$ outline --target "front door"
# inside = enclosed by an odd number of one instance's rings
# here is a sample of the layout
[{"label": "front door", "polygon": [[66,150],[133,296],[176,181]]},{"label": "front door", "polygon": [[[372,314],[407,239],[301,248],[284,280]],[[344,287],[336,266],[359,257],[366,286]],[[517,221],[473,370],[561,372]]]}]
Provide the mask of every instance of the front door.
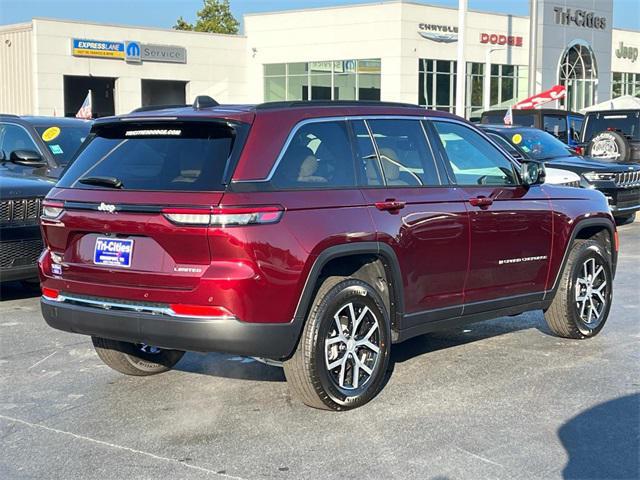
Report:
[{"label": "front door", "polygon": [[458,186],[458,190],[468,209],[471,233],[469,270],[464,292],[465,314],[536,300],[542,296],[547,281],[552,232],[552,217],[549,201],[539,186],[527,187],[521,184],[513,163],[484,136],[474,129],[459,122],[433,120],[431,124],[434,135],[449,169],[449,174]]},{"label": "front door", "polygon": [[360,166],[362,191],[378,233],[378,240],[390,246],[396,254],[402,271],[404,308],[403,329],[428,321],[458,315],[462,310],[462,295],[468,260],[468,219],[464,203],[448,186],[444,171],[439,171],[420,119],[371,119],[352,122],[357,148],[357,159]]}]

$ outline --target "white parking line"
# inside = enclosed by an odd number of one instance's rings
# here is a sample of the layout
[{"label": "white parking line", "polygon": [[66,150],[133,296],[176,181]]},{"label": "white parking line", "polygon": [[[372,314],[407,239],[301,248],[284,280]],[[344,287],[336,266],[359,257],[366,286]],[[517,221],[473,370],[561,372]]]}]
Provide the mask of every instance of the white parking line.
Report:
[{"label": "white parking line", "polygon": [[124,446],[111,443],[85,436],[35,423],[27,422],[27,421],[11,417],[0,415],[0,419],[24,425],[33,428],[42,429],[51,432],[70,436],[77,439],[86,441],[108,447],[125,451],[132,453],[175,464],[191,469],[214,475],[221,478],[236,480],[248,480],[241,477],[234,476],[227,474],[220,473],[201,467],[158,455]]}]

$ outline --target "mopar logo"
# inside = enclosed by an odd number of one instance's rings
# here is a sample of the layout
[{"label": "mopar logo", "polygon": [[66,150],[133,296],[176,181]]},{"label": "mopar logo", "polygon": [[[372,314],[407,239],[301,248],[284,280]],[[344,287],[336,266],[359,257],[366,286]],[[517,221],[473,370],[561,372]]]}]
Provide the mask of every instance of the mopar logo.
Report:
[{"label": "mopar logo", "polygon": [[116,206],[112,204],[106,204],[103,202],[97,207],[98,211],[113,213],[116,211]]},{"label": "mopar logo", "polygon": [[125,41],[125,60],[130,63],[141,63],[141,48],[139,43],[134,41]]}]

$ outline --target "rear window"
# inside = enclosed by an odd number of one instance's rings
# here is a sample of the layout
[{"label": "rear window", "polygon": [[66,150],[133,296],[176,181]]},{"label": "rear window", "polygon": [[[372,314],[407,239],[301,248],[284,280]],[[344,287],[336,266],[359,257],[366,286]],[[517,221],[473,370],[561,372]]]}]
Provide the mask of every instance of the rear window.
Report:
[{"label": "rear window", "polygon": [[604,114],[601,113],[589,115],[586,120],[584,136],[584,141],[588,143],[594,136],[603,131],[610,130],[616,130],[621,132],[625,135],[636,141],[640,140],[640,118],[639,113],[635,112],[622,113],[613,112]]},{"label": "rear window", "polygon": [[[93,189],[98,188],[117,188],[125,190],[187,191],[212,191],[224,189],[225,174],[238,132],[234,126],[223,122],[193,123],[186,122],[165,124],[121,124],[102,126],[66,171],[57,185],[63,188]],[[116,187],[100,180],[109,179],[119,181]]]}]

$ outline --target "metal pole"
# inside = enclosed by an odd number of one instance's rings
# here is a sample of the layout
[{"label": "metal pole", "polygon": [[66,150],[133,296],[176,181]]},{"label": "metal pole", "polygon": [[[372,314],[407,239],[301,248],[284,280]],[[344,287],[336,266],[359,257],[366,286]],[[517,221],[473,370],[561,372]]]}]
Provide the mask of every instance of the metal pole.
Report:
[{"label": "metal pole", "polygon": [[494,51],[505,50],[505,48],[499,47],[494,48],[487,48],[485,55],[484,77],[483,92],[483,110],[485,111],[490,110],[491,78],[491,55]]},{"label": "metal pole", "polygon": [[457,76],[456,83],[456,107],[455,111],[457,116],[465,117],[465,96],[466,90],[465,86],[466,82],[466,65],[464,53],[465,39],[465,23],[467,7],[467,0],[459,0],[458,15],[458,34],[457,57],[457,67],[456,72]]},{"label": "metal pole", "polygon": [[530,14],[529,37],[529,58],[528,81],[528,96],[534,96],[537,92],[537,40],[538,18],[538,0],[530,0]]}]

